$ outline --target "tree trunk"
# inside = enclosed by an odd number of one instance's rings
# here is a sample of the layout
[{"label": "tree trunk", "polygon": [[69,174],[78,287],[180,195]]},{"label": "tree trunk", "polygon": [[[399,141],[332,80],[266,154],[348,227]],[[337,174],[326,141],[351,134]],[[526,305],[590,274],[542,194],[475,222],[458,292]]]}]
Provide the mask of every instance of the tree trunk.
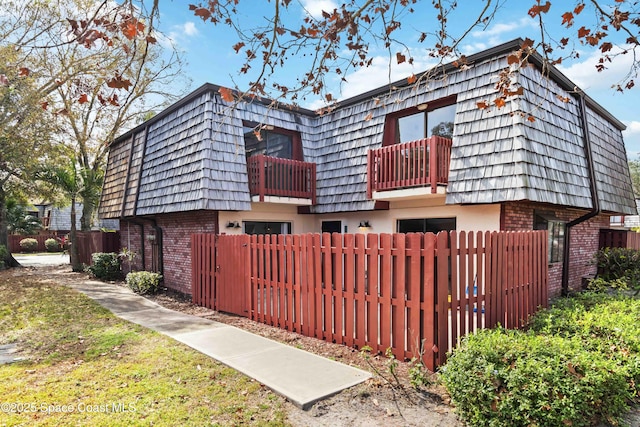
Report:
[{"label": "tree trunk", "polygon": [[80,220],[81,227],[81,231],[90,231],[92,226],[92,222],[93,216],[95,209],[95,205],[94,201],[87,198],[83,198],[82,201],[83,204],[82,213]]},{"label": "tree trunk", "polygon": [[7,255],[4,261],[4,267],[21,267],[20,263],[16,260],[9,251],[8,238],[8,225],[7,221],[6,200],[6,194],[3,188],[0,186],[0,245],[4,245],[7,249]]},{"label": "tree trunk", "polygon": [[72,267],[72,271],[77,272],[83,272],[83,266],[79,258],[79,254],[77,241],[76,218],[76,202],[75,197],[72,197],[71,204],[71,211],[70,218],[71,216],[70,241],[69,251],[70,259],[70,263]]}]

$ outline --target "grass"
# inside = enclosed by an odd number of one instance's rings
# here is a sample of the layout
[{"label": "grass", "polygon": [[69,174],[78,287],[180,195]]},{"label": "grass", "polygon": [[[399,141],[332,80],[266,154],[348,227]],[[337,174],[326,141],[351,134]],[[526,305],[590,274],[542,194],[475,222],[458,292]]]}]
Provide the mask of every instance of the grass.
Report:
[{"label": "grass", "polygon": [[0,276],[0,344],[16,343],[26,361],[0,366],[0,381],[2,392],[0,403],[2,425],[26,425],[51,426],[78,425],[106,426],[117,425],[191,426],[212,425],[287,425],[283,404],[284,400],[249,378],[167,337],[117,318],[85,296],[62,285],[39,281],[35,277],[13,276],[11,272],[2,272]]}]

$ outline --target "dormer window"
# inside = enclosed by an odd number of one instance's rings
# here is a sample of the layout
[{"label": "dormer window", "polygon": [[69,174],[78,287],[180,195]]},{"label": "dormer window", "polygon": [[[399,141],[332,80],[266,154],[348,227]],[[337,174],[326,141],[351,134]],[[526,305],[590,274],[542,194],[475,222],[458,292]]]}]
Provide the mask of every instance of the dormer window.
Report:
[{"label": "dormer window", "polygon": [[385,128],[384,145],[398,144],[411,141],[415,141],[435,136],[440,136],[445,138],[452,139],[454,127],[456,107],[454,98],[448,98],[427,104],[420,105],[423,109],[416,107],[388,116]]},{"label": "dormer window", "polygon": [[249,157],[260,154],[280,158],[287,159],[302,160],[302,154],[300,137],[298,132],[272,127],[266,128],[264,127],[258,130],[258,126],[251,123],[245,123],[243,128],[246,156]]}]

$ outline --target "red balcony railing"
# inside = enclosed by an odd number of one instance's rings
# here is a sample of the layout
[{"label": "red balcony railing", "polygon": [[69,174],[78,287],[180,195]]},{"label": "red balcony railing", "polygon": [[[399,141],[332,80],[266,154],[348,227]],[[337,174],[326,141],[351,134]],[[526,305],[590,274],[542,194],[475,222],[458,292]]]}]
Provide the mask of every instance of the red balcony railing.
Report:
[{"label": "red balcony railing", "polygon": [[263,155],[255,155],[247,158],[247,164],[249,179],[249,187],[251,195],[260,195],[260,201],[264,201],[264,196],[274,196],[309,199],[315,204],[316,198],[316,164],[307,162],[279,158]]},{"label": "red balcony railing", "polygon": [[436,193],[438,184],[447,184],[448,180],[450,156],[452,143],[451,139],[438,136],[434,136],[429,138],[405,143],[387,146],[369,151],[368,156],[368,190],[370,199],[374,191],[383,191],[407,188],[431,186],[431,193]]}]

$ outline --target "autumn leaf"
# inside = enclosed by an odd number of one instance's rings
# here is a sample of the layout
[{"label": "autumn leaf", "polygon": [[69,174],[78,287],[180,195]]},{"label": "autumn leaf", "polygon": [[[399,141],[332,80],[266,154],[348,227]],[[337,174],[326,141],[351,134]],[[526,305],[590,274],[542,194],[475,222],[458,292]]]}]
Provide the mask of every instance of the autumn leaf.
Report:
[{"label": "autumn leaf", "polygon": [[529,115],[527,118],[528,121],[532,123],[535,122],[535,118],[533,116]]},{"label": "autumn leaf", "polygon": [[364,121],[370,121],[372,119],[373,115],[371,112],[365,116]]},{"label": "autumn leaf", "polygon": [[542,13],[547,13],[551,7],[551,3],[548,1],[543,5],[536,5],[532,6],[528,12],[529,15],[533,18]]},{"label": "autumn leaf", "polygon": [[590,30],[586,28],[583,25],[578,31],[578,36],[579,38],[583,38],[590,34]]},{"label": "autumn leaf", "polygon": [[477,102],[477,108],[482,110],[484,109],[488,109],[489,107],[488,103],[485,101],[479,101],[481,102]]},{"label": "autumn leaf", "polygon": [[608,42],[604,42],[606,43],[602,43],[602,44],[600,47],[601,52],[605,53],[606,52],[610,51],[613,47],[612,43]]},{"label": "autumn leaf", "polygon": [[494,104],[499,108],[503,108],[505,105],[506,104],[504,99],[502,98],[498,98],[494,100]]},{"label": "autumn leaf", "polygon": [[519,56],[515,54],[510,54],[512,55],[508,55],[507,60],[508,65],[516,64],[519,63],[520,59]]},{"label": "autumn leaf", "polygon": [[574,17],[573,13],[569,12],[565,12],[562,16],[562,21],[561,25],[566,25],[567,28],[571,27],[573,23]]},{"label": "autumn leaf", "polygon": [[43,110],[47,110],[49,103],[47,101],[43,101],[40,105]]},{"label": "autumn leaf", "polygon": [[401,64],[406,61],[406,56],[399,52],[397,52],[396,55],[397,60],[397,64]]},{"label": "autumn leaf", "polygon": [[131,81],[127,79],[123,79],[121,75],[117,74],[116,75],[116,76],[111,79],[107,82],[107,86],[114,89],[123,89],[128,90],[129,86],[133,85],[132,84]]},{"label": "autumn leaf", "polygon": [[416,82],[417,78],[414,74],[413,74],[408,77],[407,78],[407,82],[408,84],[412,84]]},{"label": "autumn leaf", "polygon": [[25,67],[21,67],[19,70],[19,76],[24,77],[29,76],[30,72],[30,70],[29,69]]},{"label": "autumn leaf", "polygon": [[245,45],[245,43],[241,42],[239,42],[235,44],[234,43],[233,48],[237,54]]},{"label": "autumn leaf", "polygon": [[152,36],[148,35],[146,38],[147,43],[152,44],[156,43],[157,41],[157,39]]},{"label": "autumn leaf", "polygon": [[88,97],[86,93],[84,93],[79,97],[78,101],[80,104],[84,104],[84,103],[88,102]]},{"label": "autumn leaf", "polygon": [[137,33],[137,29],[135,23],[131,22],[128,22],[122,29],[122,33],[130,40],[136,37]]},{"label": "autumn leaf", "polygon": [[199,17],[204,21],[208,20],[211,16],[211,12],[208,9],[204,8],[195,8],[194,11],[194,15]]},{"label": "autumn leaf", "polygon": [[224,87],[220,87],[218,91],[219,92],[221,96],[223,101],[228,102],[234,102],[235,99],[233,95],[233,91],[231,89]]}]

